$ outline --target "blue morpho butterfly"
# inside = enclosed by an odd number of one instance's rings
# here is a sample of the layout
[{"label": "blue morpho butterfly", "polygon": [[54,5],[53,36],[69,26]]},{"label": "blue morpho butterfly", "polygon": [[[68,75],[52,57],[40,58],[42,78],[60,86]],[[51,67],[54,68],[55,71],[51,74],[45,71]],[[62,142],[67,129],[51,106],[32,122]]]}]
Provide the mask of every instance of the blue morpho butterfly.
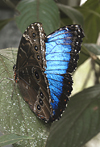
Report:
[{"label": "blue morpho butterfly", "polygon": [[23,35],[19,46],[16,65],[14,67],[15,82],[18,83],[21,92],[24,99],[28,104],[30,108],[38,117],[46,122],[51,122],[57,119],[59,119],[62,113],[65,109],[68,100],[68,96],[71,94],[72,88],[72,82],[73,84],[71,73],[72,75],[73,70],[75,70],[79,56],[78,54],[81,48],[81,43],[84,36],[84,34],[80,26],[78,25],[71,25],[61,28],[47,36],[45,34],[41,23],[33,23],[26,29]]}]

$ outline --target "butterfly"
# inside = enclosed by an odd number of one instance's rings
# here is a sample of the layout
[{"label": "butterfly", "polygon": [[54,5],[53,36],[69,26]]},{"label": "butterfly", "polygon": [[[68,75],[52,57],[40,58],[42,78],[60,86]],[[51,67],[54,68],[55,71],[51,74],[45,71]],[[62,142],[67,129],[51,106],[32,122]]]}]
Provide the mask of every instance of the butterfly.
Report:
[{"label": "butterfly", "polygon": [[15,82],[19,84],[18,85],[24,100],[27,102],[30,108],[40,119],[45,121],[46,122],[52,122],[55,120],[60,118],[62,114],[66,107],[69,95],[71,94],[73,81],[72,78],[72,73],[75,69],[77,66],[77,62],[79,58],[78,52],[79,53],[81,49],[82,38],[84,37],[84,33],[81,27],[80,26],[75,24],[66,26],[59,29],[47,36],[46,35],[42,26],[42,23],[34,23],[30,25],[29,25],[22,36],[18,50],[16,65],[14,65],[14,76]]}]

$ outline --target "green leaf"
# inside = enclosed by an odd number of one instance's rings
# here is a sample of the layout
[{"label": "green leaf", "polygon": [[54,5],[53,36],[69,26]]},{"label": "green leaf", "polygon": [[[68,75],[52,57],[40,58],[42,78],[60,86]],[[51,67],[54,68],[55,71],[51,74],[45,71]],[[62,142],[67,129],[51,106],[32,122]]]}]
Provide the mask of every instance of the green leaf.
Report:
[{"label": "green leaf", "polygon": [[94,60],[95,60],[95,61],[99,66],[100,64],[100,59],[95,55],[100,55],[100,46],[92,43],[83,43],[80,56],[80,59],[78,63],[78,67],[80,65],[90,57]]},{"label": "green leaf", "polygon": [[79,55],[79,59],[78,66],[79,66],[87,60],[90,56],[89,52],[88,52],[87,48],[84,47],[84,43],[83,42],[81,49],[81,51]]},{"label": "green leaf", "polygon": [[0,146],[3,146],[16,143],[16,142],[28,139],[34,139],[31,137],[27,136],[23,136],[15,134],[6,134],[8,135],[4,135],[0,136]]},{"label": "green leaf", "polygon": [[18,84],[14,82],[13,66],[15,63],[17,55],[17,49],[11,49],[7,48],[9,49],[4,49],[0,50],[0,130],[1,132],[2,130],[3,134],[8,134],[12,133],[25,136],[30,136],[34,138],[31,140],[25,140],[17,143],[17,145],[20,145],[20,147],[28,147],[32,145],[35,146],[39,146],[44,147],[45,143],[49,133],[50,125],[51,124],[46,124],[35,116],[35,115],[30,109],[28,105],[23,99],[20,93],[20,91],[18,87]]},{"label": "green leaf", "polygon": [[76,9],[66,5],[58,4],[57,4],[60,10],[64,12],[62,13],[65,13],[68,17],[69,15],[69,19],[70,17],[74,22],[83,26],[83,15],[77,10]]},{"label": "green leaf", "polygon": [[96,43],[97,41],[98,36],[100,31],[100,4],[99,0],[88,0],[83,6],[78,8],[83,15],[84,17],[84,25],[85,37],[84,41],[88,43]]},{"label": "green leaf", "polygon": [[89,51],[95,54],[96,55],[100,55],[100,46],[92,43],[84,43],[84,45],[88,50]]},{"label": "green leaf", "polygon": [[22,32],[24,32],[27,27],[32,23],[37,22],[41,22],[43,25],[44,31],[45,29],[46,34],[48,34],[55,30],[59,27],[60,23],[59,12],[58,8],[56,4],[53,0],[30,0],[26,1],[28,0],[24,0],[22,1],[21,1],[17,7],[17,8],[20,13],[20,14],[17,18],[16,16],[16,21],[17,25]]},{"label": "green leaf", "polygon": [[68,104],[68,107],[62,117],[58,122],[54,122],[52,126],[51,127],[50,135],[49,135],[46,147],[68,147],[80,147],[83,145],[93,137],[99,133],[100,131],[100,84],[97,85],[90,88],[86,89],[72,97]]},{"label": "green leaf", "polygon": [[66,26],[68,24],[69,25],[73,23],[71,19],[67,17],[68,18],[64,17],[66,18],[61,18],[61,27]]},{"label": "green leaf", "polygon": [[8,18],[10,19],[0,20],[0,30],[9,22],[15,18]]},{"label": "green leaf", "polygon": [[9,0],[5,0],[7,1],[3,0],[4,3],[11,9],[15,10],[15,7],[18,2],[19,1],[14,0],[16,1]]},{"label": "green leaf", "polygon": [[99,66],[100,64],[100,59],[95,55],[100,55],[100,46],[99,46],[95,44],[94,44],[90,43],[92,44],[86,43],[82,45],[84,46],[83,47],[82,52],[80,56],[81,56],[80,59],[81,59],[81,63],[79,65],[83,63],[87,58],[88,60],[88,57],[91,57]]}]

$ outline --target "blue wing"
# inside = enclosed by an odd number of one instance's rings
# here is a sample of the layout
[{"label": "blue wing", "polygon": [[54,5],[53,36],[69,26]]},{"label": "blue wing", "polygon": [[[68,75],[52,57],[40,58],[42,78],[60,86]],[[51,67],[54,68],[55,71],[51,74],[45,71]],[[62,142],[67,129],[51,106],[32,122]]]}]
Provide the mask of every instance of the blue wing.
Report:
[{"label": "blue wing", "polygon": [[73,26],[68,26],[61,28],[48,36],[47,38],[46,45],[46,56],[45,54],[46,60],[46,68],[45,73],[47,77],[49,84],[50,93],[51,99],[51,103],[50,103],[53,109],[53,119],[54,119],[58,118],[64,109],[65,109],[68,98],[72,90],[72,81],[71,74],[77,65],[78,55],[77,53],[79,52],[83,36],[84,36],[82,31],[80,27],[77,25],[71,25]]}]

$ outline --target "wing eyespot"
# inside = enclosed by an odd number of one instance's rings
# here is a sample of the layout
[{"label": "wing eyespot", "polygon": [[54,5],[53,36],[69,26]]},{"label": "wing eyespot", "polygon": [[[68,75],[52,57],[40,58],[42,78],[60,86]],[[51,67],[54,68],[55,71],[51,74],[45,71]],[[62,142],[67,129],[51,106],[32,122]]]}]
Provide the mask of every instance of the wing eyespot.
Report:
[{"label": "wing eyespot", "polygon": [[41,108],[40,105],[37,105],[37,108],[40,112]]},{"label": "wing eyespot", "polygon": [[35,51],[38,51],[38,46],[35,45],[34,47]]},{"label": "wing eyespot", "polygon": [[40,56],[38,55],[37,54],[37,59],[40,60]]},{"label": "wing eyespot", "polygon": [[37,71],[34,71],[35,76],[38,81],[39,79],[39,75]]},{"label": "wing eyespot", "polygon": [[43,102],[42,99],[39,99],[39,102],[41,106],[43,106]]},{"label": "wing eyespot", "polygon": [[34,39],[36,36],[36,34],[34,32],[33,35]]},{"label": "wing eyespot", "polygon": [[40,92],[40,97],[43,98],[44,98],[44,96],[42,92]]}]

